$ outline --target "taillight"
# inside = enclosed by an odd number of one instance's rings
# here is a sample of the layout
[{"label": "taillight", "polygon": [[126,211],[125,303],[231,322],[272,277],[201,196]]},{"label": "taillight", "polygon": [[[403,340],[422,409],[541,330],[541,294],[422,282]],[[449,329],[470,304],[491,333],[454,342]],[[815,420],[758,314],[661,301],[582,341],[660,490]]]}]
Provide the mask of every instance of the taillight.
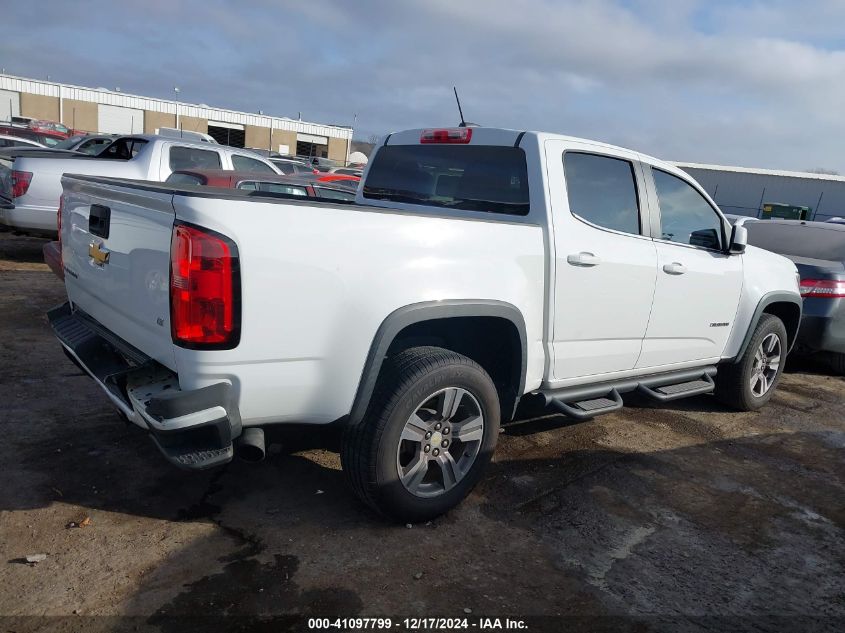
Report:
[{"label": "taillight", "polygon": [[461,128],[429,129],[423,130],[420,137],[420,144],[465,144],[470,143],[472,135],[472,128],[463,127]]},{"label": "taillight", "polygon": [[237,248],[231,240],[214,232],[185,224],[176,224],[174,228],[171,245],[170,299],[171,307],[171,330],[174,343],[192,349],[231,349],[238,345],[240,333],[240,278]]},{"label": "taillight", "polygon": [[841,298],[845,297],[845,280],[823,280],[805,279],[800,281],[799,291],[802,297],[831,298]]},{"label": "taillight", "polygon": [[12,194],[13,198],[21,197],[26,194],[31,183],[33,174],[29,172],[14,170],[12,172]]}]

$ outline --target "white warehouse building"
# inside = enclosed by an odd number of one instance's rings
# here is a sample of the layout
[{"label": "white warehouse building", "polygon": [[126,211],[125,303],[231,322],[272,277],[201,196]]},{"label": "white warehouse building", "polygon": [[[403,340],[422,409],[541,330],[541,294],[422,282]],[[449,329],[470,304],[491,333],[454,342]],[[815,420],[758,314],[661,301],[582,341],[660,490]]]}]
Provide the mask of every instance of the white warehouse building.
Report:
[{"label": "white warehouse building", "polygon": [[809,218],[819,221],[845,216],[845,177],[833,175],[677,162],[675,165],[695,178],[725,213],[758,217],[762,217],[763,207],[774,205],[786,205],[810,208]]},{"label": "white warehouse building", "polygon": [[324,157],[344,162],[348,159],[353,131],[351,127],[306,122],[301,120],[232,110],[172,100],[139,96],[102,88],[91,88],[0,74],[0,121],[10,121],[14,115],[59,122],[74,130],[103,133],[136,134],[142,133],[153,134],[160,128],[176,128],[209,134],[222,144],[275,151],[284,154]]}]

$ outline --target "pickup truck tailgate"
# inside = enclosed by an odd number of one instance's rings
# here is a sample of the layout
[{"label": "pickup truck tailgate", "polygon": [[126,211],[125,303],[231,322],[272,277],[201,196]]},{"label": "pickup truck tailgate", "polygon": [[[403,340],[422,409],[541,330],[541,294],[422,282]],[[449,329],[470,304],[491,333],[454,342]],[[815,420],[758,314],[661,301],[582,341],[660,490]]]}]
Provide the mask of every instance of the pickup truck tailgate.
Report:
[{"label": "pickup truck tailgate", "polygon": [[170,369],[176,371],[170,325],[169,302],[169,281],[171,237],[175,215],[170,194],[136,188],[123,187],[118,183],[89,182],[83,177],[65,176],[62,180],[64,187],[62,218],[62,255],[68,296],[75,310],[80,310],[96,321],[104,328]]}]

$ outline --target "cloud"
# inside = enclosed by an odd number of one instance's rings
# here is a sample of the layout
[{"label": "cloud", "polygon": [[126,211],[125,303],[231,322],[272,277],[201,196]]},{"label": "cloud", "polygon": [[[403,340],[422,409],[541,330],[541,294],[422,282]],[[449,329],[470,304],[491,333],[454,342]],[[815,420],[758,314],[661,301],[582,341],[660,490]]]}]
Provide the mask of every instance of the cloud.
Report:
[{"label": "cloud", "polygon": [[17,3],[3,10],[8,26],[0,43],[0,58],[9,72],[95,86],[120,86],[126,92],[169,97],[177,84],[185,100],[250,111],[256,111],[349,125],[357,112],[360,136],[403,128],[456,123],[458,118],[450,86],[458,85],[467,118],[484,124],[561,132],[626,145],[669,159],[797,169],[820,165],[845,172],[845,160],[839,148],[845,125],[839,114],[845,104],[845,45],[840,36],[845,7],[834,0],[753,2],[720,0],[514,1],[394,0],[300,2],[196,0],[116,3],[91,0],[75,5],[73,28],[67,27],[66,3],[42,3],[35,39],[29,13]]}]

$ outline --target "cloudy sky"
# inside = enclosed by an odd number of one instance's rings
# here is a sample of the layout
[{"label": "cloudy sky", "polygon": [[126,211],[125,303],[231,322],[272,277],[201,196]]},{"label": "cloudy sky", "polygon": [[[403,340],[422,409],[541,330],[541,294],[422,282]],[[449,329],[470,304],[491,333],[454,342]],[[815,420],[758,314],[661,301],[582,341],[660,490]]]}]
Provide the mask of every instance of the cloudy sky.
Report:
[{"label": "cloudy sky", "polygon": [[9,0],[3,3],[0,63],[7,73],[96,87],[102,86],[140,95],[171,97],[178,84],[184,101],[284,116],[350,126],[357,112],[356,138],[411,127],[455,124],[458,118],[450,87],[458,85],[467,119],[486,125],[560,132],[632,147],[667,159],[801,170],[820,167],[845,172],[845,0],[764,1],[714,0],[416,0],[304,0],[239,0],[50,1],[37,3]]}]

